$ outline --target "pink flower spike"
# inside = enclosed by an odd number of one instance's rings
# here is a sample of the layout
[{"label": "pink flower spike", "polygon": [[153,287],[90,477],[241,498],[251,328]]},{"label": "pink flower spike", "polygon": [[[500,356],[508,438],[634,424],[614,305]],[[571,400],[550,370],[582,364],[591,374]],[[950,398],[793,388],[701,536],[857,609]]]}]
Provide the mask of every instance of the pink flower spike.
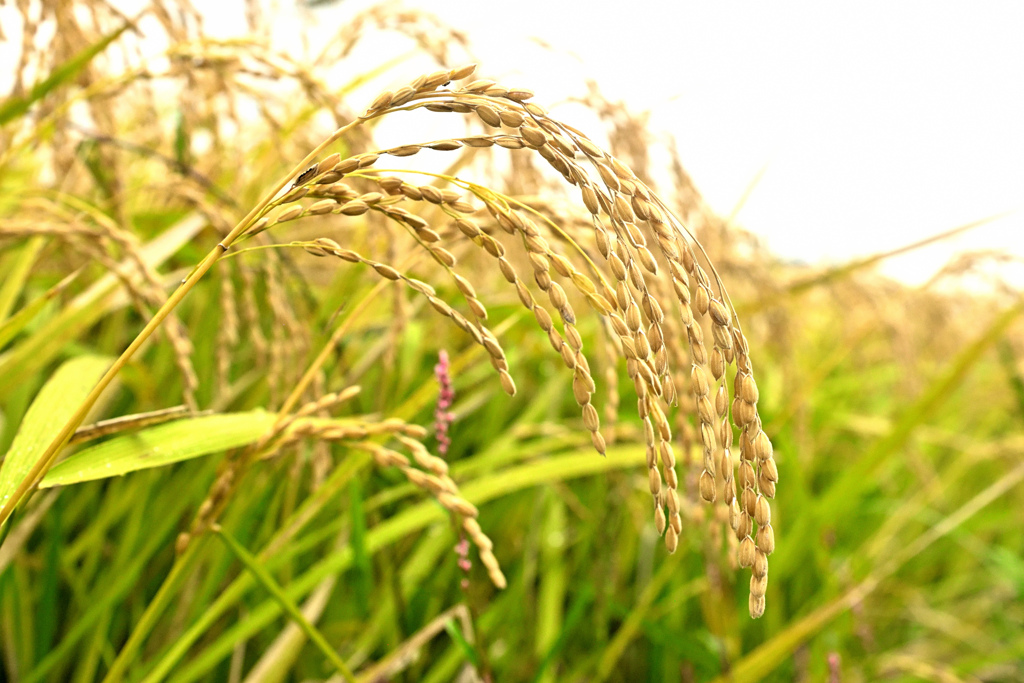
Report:
[{"label": "pink flower spike", "polygon": [[454,414],[449,410],[454,400],[454,394],[450,372],[450,364],[447,352],[442,349],[439,353],[439,360],[434,369],[440,388],[439,394],[435,410],[435,417],[434,428],[440,456],[446,455],[451,443],[448,433],[449,427],[454,418]]}]

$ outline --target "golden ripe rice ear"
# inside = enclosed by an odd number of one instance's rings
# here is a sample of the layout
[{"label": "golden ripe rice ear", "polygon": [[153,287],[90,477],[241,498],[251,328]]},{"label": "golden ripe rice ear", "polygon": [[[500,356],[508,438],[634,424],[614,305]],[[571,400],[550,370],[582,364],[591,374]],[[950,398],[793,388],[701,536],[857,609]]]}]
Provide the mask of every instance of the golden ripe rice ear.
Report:
[{"label": "golden ripe rice ear", "polygon": [[[403,329],[411,309],[406,298],[425,297],[435,311],[484,349],[505,393],[517,392],[506,351],[485,322],[506,303],[528,310],[527,322],[572,373],[571,391],[595,450],[604,454],[611,439],[631,432],[614,424],[622,392],[616,372],[623,360],[642,423],[654,522],[669,552],[677,550],[686,521],[706,515],[713,534],[730,525],[726,545],[740,566],[751,569],[750,611],[763,613],[770,553],[775,545],[770,502],[779,479],[774,453],[758,412],[759,395],[746,339],[714,264],[686,226],[631,168],[571,126],[553,119],[529,91],[482,79],[444,89],[451,81],[470,80],[473,65],[425,73],[404,86],[378,94],[357,126],[399,110],[462,113],[493,133],[429,141],[397,140],[397,146],[371,151],[368,137],[345,140],[350,158],[332,153],[298,175],[294,185],[261,212],[249,233],[276,223],[331,213],[342,217],[313,219],[332,230],[332,237],[292,242],[318,256],[332,255],[396,285],[397,296],[386,300],[395,312],[394,330]],[[335,439],[395,435],[412,457],[379,446],[371,451],[378,464],[401,468],[407,478],[458,517],[472,518],[477,510],[460,494],[444,463],[407,435],[417,432],[400,421],[319,428],[309,419],[290,428],[290,439],[314,434]],[[382,154],[402,160],[428,148],[432,157],[452,151],[459,161],[486,157],[495,146],[520,177],[526,191],[508,195],[463,177],[375,169]],[[496,586],[506,583],[489,540],[474,520],[462,523]],[[537,172],[553,183],[561,178],[580,189],[565,196],[574,201],[568,208],[529,194]],[[506,299],[492,299],[486,285],[499,274]],[[695,496],[724,504],[706,513],[688,500]],[[432,268],[439,283],[437,288],[412,277]],[[590,366],[598,352],[601,393]],[[677,454],[672,443],[694,444]],[[464,257],[473,267],[456,271]]]}]

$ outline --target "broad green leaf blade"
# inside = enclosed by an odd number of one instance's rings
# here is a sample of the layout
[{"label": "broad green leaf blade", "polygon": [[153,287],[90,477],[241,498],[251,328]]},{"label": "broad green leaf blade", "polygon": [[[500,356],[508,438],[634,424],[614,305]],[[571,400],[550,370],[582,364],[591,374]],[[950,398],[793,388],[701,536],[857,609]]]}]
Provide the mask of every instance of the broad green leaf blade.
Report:
[{"label": "broad green leaf blade", "polygon": [[117,476],[144,469],[159,467],[243,446],[256,441],[272,427],[278,417],[262,410],[243,413],[221,414],[174,421],[115,438],[84,450],[55,465],[40,483],[40,488],[71,484]]},{"label": "broad green leaf blade", "polygon": [[14,492],[49,444],[113,362],[111,357],[88,355],[75,358],[64,363],[45,384],[31,405],[24,418],[0,469],[0,503],[5,502]]},{"label": "broad green leaf blade", "polygon": [[0,126],[25,114],[33,104],[61,85],[73,81],[78,75],[93,59],[126,30],[133,25],[126,21],[123,25],[94,44],[81,51],[65,62],[57,66],[48,77],[34,85],[28,95],[23,97],[12,97],[0,104]]}]

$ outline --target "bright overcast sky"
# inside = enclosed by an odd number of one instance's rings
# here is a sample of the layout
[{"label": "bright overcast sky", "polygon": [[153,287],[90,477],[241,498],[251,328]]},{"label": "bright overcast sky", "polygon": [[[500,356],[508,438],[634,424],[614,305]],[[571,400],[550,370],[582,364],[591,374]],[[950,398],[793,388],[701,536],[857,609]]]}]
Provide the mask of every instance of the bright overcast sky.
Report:
[{"label": "bright overcast sky", "polygon": [[[1012,215],[951,242],[890,263],[885,270],[915,282],[925,279],[957,249],[1004,248],[1024,256],[1024,2],[732,3],[633,1],[579,3],[554,0],[521,0],[512,4],[463,0],[408,1],[430,11],[469,34],[483,74],[536,90],[539,103],[584,92],[583,78],[594,77],[606,95],[652,112],[652,127],[676,135],[684,164],[713,208],[727,216],[759,173],[764,172],[736,221],[761,236],[773,251],[788,259],[836,262],[894,248],[987,216],[1012,211]],[[347,2],[322,17],[339,16],[363,3]],[[544,40],[555,52],[539,47],[530,37]]]},{"label": "bright overcast sky", "polygon": [[[760,171],[765,171],[736,220],[759,235],[780,256],[809,261],[838,261],[891,248],[997,213],[1016,211],[1015,215],[958,239],[959,248],[1005,247],[1024,254],[1024,2],[730,3],[633,1],[587,3],[521,0],[495,20],[495,4],[464,0],[418,3],[469,32],[486,72],[514,72],[543,99],[578,90],[580,74],[595,77],[607,95],[653,112],[652,125],[676,135],[685,166],[714,209],[728,215]],[[950,255],[941,247],[895,264],[914,279],[924,278]],[[531,34],[580,60],[554,60],[549,52],[523,45]]]}]

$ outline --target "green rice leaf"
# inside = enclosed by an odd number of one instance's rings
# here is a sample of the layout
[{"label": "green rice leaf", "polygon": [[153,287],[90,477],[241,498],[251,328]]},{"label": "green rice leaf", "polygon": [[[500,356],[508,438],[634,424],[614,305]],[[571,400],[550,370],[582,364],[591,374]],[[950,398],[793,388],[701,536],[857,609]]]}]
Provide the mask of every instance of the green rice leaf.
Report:
[{"label": "green rice leaf", "polygon": [[46,238],[40,235],[30,239],[18,253],[13,255],[9,262],[3,264],[7,269],[4,279],[0,287],[0,322],[4,322],[21,294],[32,267],[46,243]]},{"label": "green rice leaf", "polygon": [[35,84],[27,95],[23,97],[11,97],[0,105],[0,126],[25,114],[33,104],[60,86],[73,81],[90,62],[125,31],[132,26],[131,22],[126,21],[122,26],[97,42],[81,51],[65,62],[57,66],[47,78]]},{"label": "green rice leaf", "polygon": [[45,384],[29,408],[0,469],[0,502],[6,501],[12,494],[32,468],[49,443],[75,411],[113,361],[109,356],[85,355],[70,360],[64,363]]},{"label": "green rice leaf", "polygon": [[457,644],[467,661],[471,663],[475,669],[480,670],[480,664],[479,658],[474,648],[468,641],[459,628],[455,620],[450,618],[445,621],[444,628],[451,638],[453,642]]},{"label": "green rice leaf", "polygon": [[347,681],[356,681],[355,676],[338,654],[319,630],[307,620],[295,602],[289,598],[281,587],[256,558],[235,539],[218,526],[215,530],[225,544],[246,568],[273,597],[287,614],[344,677]]},{"label": "green rice leaf", "polygon": [[30,323],[43,309],[47,303],[57,297],[69,284],[75,280],[82,270],[78,269],[70,274],[46,292],[28,303],[12,316],[0,323],[0,350]]},{"label": "green rice leaf", "polygon": [[243,446],[256,441],[272,427],[276,419],[276,414],[261,411],[243,413],[221,414],[174,421],[115,438],[84,450],[55,465],[41,482],[40,488],[71,484],[117,476],[144,469],[159,467]]}]

